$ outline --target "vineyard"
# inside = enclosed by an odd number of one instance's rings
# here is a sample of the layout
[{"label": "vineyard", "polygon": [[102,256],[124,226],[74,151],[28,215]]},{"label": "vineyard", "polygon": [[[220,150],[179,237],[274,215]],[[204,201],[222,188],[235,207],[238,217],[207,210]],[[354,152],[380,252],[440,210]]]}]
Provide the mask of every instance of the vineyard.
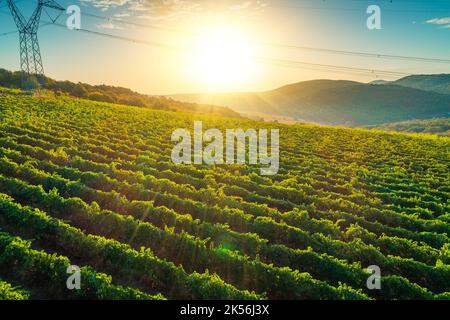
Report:
[{"label": "vineyard", "polygon": [[[450,139],[445,137],[411,135],[370,130],[257,122],[253,120],[147,109],[63,97],[53,98],[35,98],[14,90],[2,89],[0,97],[0,299],[450,299]],[[255,165],[174,165],[170,157],[174,143],[169,139],[176,128],[191,128],[196,119],[211,128],[280,128],[280,163],[278,175],[260,176],[260,167]],[[81,267],[81,290],[67,290],[67,268],[72,265]],[[381,271],[381,289],[370,290],[367,285],[367,266],[378,265]]]}]

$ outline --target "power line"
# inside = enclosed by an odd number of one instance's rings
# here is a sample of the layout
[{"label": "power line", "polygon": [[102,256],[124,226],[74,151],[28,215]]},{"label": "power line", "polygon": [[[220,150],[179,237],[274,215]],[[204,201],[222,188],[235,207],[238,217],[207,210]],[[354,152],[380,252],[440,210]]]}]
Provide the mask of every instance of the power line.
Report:
[{"label": "power line", "polygon": [[373,69],[352,67],[321,64],[291,60],[275,59],[264,58],[259,60],[266,61],[278,66],[287,67],[297,68],[318,70],[322,70],[336,72],[340,73],[361,74],[371,75],[375,76],[394,77],[403,77],[413,75],[410,73],[392,71]]},{"label": "power line", "polygon": [[[97,31],[81,28],[74,28],[73,31],[90,34],[100,36],[117,40],[120,40],[140,44],[144,44],[144,45],[160,47],[168,49],[182,49],[181,47],[162,43],[158,42],[150,41],[123,36],[108,33]],[[67,29],[66,25],[54,22],[56,23],[44,21],[49,25],[57,26],[62,28]]]},{"label": "power line", "polygon": [[[411,74],[407,73],[392,71],[353,67],[322,64],[291,60],[263,58],[258,58],[257,60],[279,66],[285,67],[332,71],[332,72],[364,74],[377,76],[398,77],[406,76]],[[280,47],[294,49],[318,51],[330,53],[371,57],[391,59],[399,59],[420,61],[446,63],[450,63],[450,60],[430,58],[401,56],[381,54],[358,52],[319,48],[306,47],[286,45],[276,44],[264,44]],[[76,31],[112,39],[130,42],[138,44],[142,44],[154,47],[155,46],[167,49],[173,49],[177,50],[182,49],[187,49],[171,45],[165,44],[158,42],[144,40],[97,31],[82,28],[80,29],[74,29]],[[60,27],[67,28],[64,24],[44,21],[43,26],[48,25],[52,25]],[[101,17],[97,15],[92,16]],[[13,33],[12,31],[7,34]]]},{"label": "power line", "polygon": [[[393,77],[401,77],[411,75],[410,73],[364,68],[359,68],[346,66],[342,66],[323,64],[313,63],[301,61],[265,58],[257,58],[258,61],[282,67],[297,68],[317,70],[334,72],[338,73],[355,74],[361,75],[362,74],[374,76]],[[75,31],[98,36],[116,40],[118,40],[155,47],[155,46],[167,49],[175,50],[186,49],[184,48],[170,45],[157,42],[116,35],[108,33],[90,30],[88,29],[81,28],[73,30]],[[66,25],[54,22],[50,22],[43,20],[43,26],[49,25],[67,29]]]},{"label": "power line", "polygon": [[[409,73],[372,69],[350,67],[346,66],[341,66],[321,64],[312,63],[300,61],[264,58],[257,58],[257,60],[281,66],[296,67],[296,68],[303,67],[332,71],[336,72],[353,73],[374,75],[381,76],[398,77],[410,75]],[[76,31],[113,39],[151,46],[156,46],[168,49],[173,49],[178,50],[183,48],[165,44],[122,36],[80,28],[82,29],[74,29]],[[65,25],[57,23],[48,23],[48,25],[56,26],[66,28]]]},{"label": "power line", "polygon": [[[253,44],[280,48],[300,50],[320,52],[344,55],[365,57],[383,59],[398,60],[420,62],[439,63],[450,64],[450,59],[434,58],[397,55],[393,55],[380,53],[362,52],[324,48],[319,48],[288,44],[266,43],[255,43]],[[83,13],[83,15],[98,19],[105,20],[109,22],[114,22],[122,24],[135,26],[150,29],[158,29],[160,30],[178,33],[188,34],[192,36],[201,36],[201,34],[192,32],[188,32],[171,28],[164,27],[133,22],[111,17],[104,16],[90,13]],[[356,2],[361,0],[352,0]]]},{"label": "power line", "polygon": [[450,59],[432,58],[411,56],[393,55],[377,53],[361,52],[341,50],[323,48],[319,48],[302,46],[293,45],[277,44],[265,43],[266,46],[280,47],[288,49],[302,50],[307,51],[321,52],[344,55],[365,57],[386,59],[403,60],[420,62],[443,63],[450,64]]},{"label": "power line", "polygon": [[[327,53],[343,55],[364,57],[382,59],[398,60],[419,62],[436,63],[450,64],[450,59],[434,58],[412,56],[394,55],[381,53],[365,52],[361,52],[353,51],[311,47],[288,44],[266,43],[253,43],[256,45],[262,45],[270,47],[277,47],[287,49],[310,51]],[[139,23],[123,20],[122,19],[84,12],[82,15],[111,22],[151,29],[157,29],[165,31],[187,34],[194,36],[202,36],[198,33],[188,32],[176,29],[153,25]],[[125,37],[108,34],[108,37],[111,37],[126,40]],[[131,40],[136,43],[149,42],[142,40]],[[168,47],[168,45],[164,45],[153,43],[156,46]],[[96,33],[96,31],[90,31],[82,30],[85,32]],[[356,2],[361,0],[352,0]],[[16,0],[20,2],[24,0]]]},{"label": "power line", "polygon": [[0,32],[0,36],[4,36],[12,34],[18,33],[18,30],[14,30],[12,31],[1,33]]},{"label": "power line", "polygon": [[[322,11],[330,11],[353,12],[361,12],[360,8],[337,7],[323,6],[313,6],[302,4],[279,4],[284,0],[276,0],[277,4],[268,4],[269,7],[274,7],[309,10]],[[405,13],[448,13],[450,10],[440,9],[430,9],[426,8],[420,9],[398,9],[384,8],[382,12]],[[390,4],[394,4],[399,2],[398,0],[394,2],[393,0],[391,1],[387,0],[386,2],[390,2]],[[414,1],[405,0],[404,4],[412,2],[416,2]],[[363,3],[361,2],[369,3],[370,1],[361,0],[363,1],[357,1]],[[442,3],[448,3],[448,0],[443,0]],[[423,0],[421,0],[417,1],[423,4]],[[322,3],[327,1],[323,0]]]}]

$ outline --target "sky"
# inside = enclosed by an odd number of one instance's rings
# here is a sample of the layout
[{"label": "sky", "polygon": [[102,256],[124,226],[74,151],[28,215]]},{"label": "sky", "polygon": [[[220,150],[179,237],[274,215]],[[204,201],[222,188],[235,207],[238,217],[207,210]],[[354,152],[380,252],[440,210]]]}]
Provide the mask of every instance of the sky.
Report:
[{"label": "sky", "polygon": [[[420,61],[349,54],[354,52],[413,57],[445,59],[450,60],[450,0],[259,0],[255,1],[241,0],[56,0],[63,7],[78,5],[81,10],[81,28],[90,32],[70,30],[64,26],[69,15],[64,13],[57,20],[58,25],[41,25],[38,34],[45,74],[58,80],[122,86],[147,94],[165,94],[236,91],[261,91],[273,89],[289,83],[315,79],[344,79],[365,82],[382,79],[392,80],[408,74],[450,73],[450,62]],[[17,30],[5,0],[0,0],[0,68],[15,70],[20,69],[18,33],[9,33]],[[381,10],[381,29],[370,30],[367,26],[369,5],[378,5]],[[38,0],[14,0],[24,16],[29,18]],[[49,9],[41,16],[41,23],[45,24],[58,13]],[[376,70],[394,72],[388,74]]]}]

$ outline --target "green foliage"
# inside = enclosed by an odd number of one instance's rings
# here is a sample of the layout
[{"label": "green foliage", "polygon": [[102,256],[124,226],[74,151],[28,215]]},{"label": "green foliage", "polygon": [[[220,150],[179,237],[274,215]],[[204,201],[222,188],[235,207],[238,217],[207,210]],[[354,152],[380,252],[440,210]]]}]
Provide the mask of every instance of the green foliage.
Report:
[{"label": "green foliage", "polygon": [[[228,108],[224,107],[193,103],[184,103],[162,96],[151,96],[138,93],[126,88],[103,85],[97,85],[95,86],[84,83],[75,83],[68,81],[57,81],[42,75],[40,82],[34,77],[27,79],[26,88],[36,88],[40,85],[42,89],[46,89],[59,95],[63,94],[79,98],[88,99],[94,101],[110,103],[114,103],[126,105],[172,111],[184,111],[204,113],[212,113],[218,115],[233,117],[239,117],[239,114]],[[22,87],[22,72],[11,72],[0,68],[0,87],[18,88]]]},{"label": "green foliage", "polygon": [[[177,166],[170,161],[170,134],[177,127],[191,127],[194,115],[95,103],[64,97],[38,99],[5,89],[0,96],[0,226],[11,234],[0,234],[0,261],[0,277],[9,283],[19,284],[37,296],[66,298],[103,299],[167,298],[178,299],[447,299],[450,286],[450,214],[448,169],[450,142],[447,138],[423,137],[363,130],[298,125],[292,126],[279,125],[282,143],[279,174],[261,178],[256,167],[241,165],[205,166]],[[195,115],[209,127],[226,128],[275,126],[250,120]],[[88,287],[77,293],[64,288],[69,259],[79,262]],[[382,272],[382,290],[369,290],[366,285],[368,265],[379,265]],[[33,249],[21,239],[33,239],[40,250]],[[20,262],[21,267],[13,274],[12,266]]]},{"label": "green foliage", "polygon": [[25,300],[29,299],[29,295],[31,295],[27,291],[15,288],[8,283],[0,280],[0,300]]},{"label": "green foliage", "polygon": [[421,120],[415,120],[403,121],[399,122],[387,123],[375,126],[369,127],[386,131],[395,131],[411,133],[421,133],[434,134],[442,136],[450,136],[450,118],[435,118],[437,119]]}]

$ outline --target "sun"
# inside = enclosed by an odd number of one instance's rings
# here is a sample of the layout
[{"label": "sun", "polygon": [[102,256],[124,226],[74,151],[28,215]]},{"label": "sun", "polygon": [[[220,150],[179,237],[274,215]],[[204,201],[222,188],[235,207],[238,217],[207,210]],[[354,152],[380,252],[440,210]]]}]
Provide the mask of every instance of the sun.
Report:
[{"label": "sun", "polygon": [[227,26],[213,26],[204,29],[200,33],[195,47],[193,69],[196,79],[211,90],[233,89],[252,80],[255,71],[255,67],[253,53],[253,49],[250,41],[241,30]]}]

